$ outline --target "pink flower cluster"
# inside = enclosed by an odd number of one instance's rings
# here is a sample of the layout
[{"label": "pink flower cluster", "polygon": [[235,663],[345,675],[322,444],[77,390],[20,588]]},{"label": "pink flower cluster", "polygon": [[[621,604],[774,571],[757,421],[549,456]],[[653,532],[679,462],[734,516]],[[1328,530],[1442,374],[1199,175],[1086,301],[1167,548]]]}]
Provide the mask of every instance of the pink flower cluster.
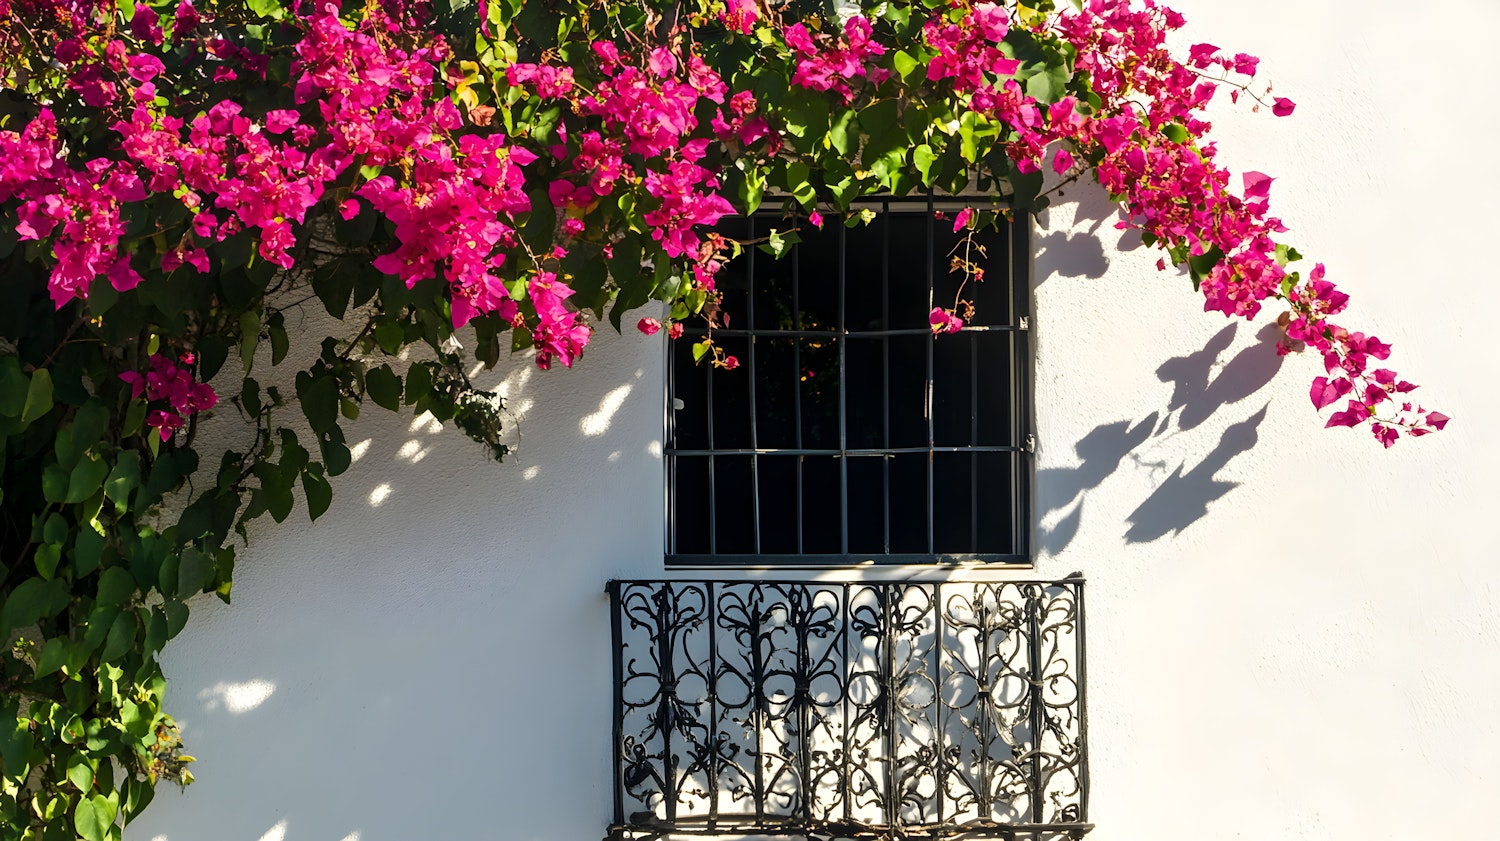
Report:
[{"label": "pink flower cluster", "polygon": [[[1077,50],[1077,69],[1087,71],[1102,104],[1097,113],[1110,116],[1082,121],[1072,139],[1097,151],[1097,180],[1112,193],[1123,197],[1129,225],[1188,258],[1210,255],[1218,259],[1200,282],[1206,310],[1253,319],[1268,298],[1286,300],[1291,312],[1283,319],[1289,341],[1281,346],[1282,353],[1307,345],[1322,354],[1328,376],[1315,379],[1311,399],[1320,409],[1353,392],[1355,399],[1329,420],[1328,426],[1356,426],[1373,419],[1372,432],[1386,448],[1393,444],[1402,430],[1415,437],[1442,429],[1448,418],[1393,397],[1416,388],[1387,369],[1367,370],[1368,360],[1388,358],[1390,345],[1325,320],[1344,309],[1349,298],[1326,279],[1320,263],[1301,284],[1286,270],[1276,237],[1286,229],[1269,211],[1270,178],[1258,172],[1245,173],[1239,196],[1229,189],[1230,174],[1214,162],[1215,145],[1201,141],[1211,126],[1199,116],[1221,84],[1230,84],[1232,99],[1249,85],[1231,76],[1254,77],[1259,60],[1246,54],[1228,56],[1209,43],[1192,46],[1186,64],[1174,58],[1165,46],[1167,33],[1184,25],[1182,16],[1149,1],[1137,10],[1128,0],[1090,0],[1082,13],[1061,15],[1056,28]],[[1280,97],[1270,106],[1276,116],[1288,116],[1296,106]],[[1378,413],[1389,406],[1397,411],[1384,418]],[[1204,70],[1222,74],[1210,79]]]},{"label": "pink flower cluster", "polygon": [[144,373],[132,370],[121,373],[118,377],[131,386],[133,399],[141,399],[143,395],[150,402],[164,403],[170,408],[155,408],[148,411],[145,420],[147,426],[158,431],[161,441],[166,442],[175,431],[183,426],[186,418],[215,406],[219,397],[208,383],[194,382],[189,368],[195,361],[193,354],[183,354],[179,361],[159,354],[150,356],[148,372]]},{"label": "pink flower cluster", "polygon": [[854,90],[851,81],[864,77],[877,85],[889,77],[891,71],[873,65],[872,61],[887,53],[885,47],[873,40],[873,28],[866,18],[856,15],[846,19],[841,40],[821,34],[816,41],[803,23],[796,23],[786,28],[783,33],[786,43],[799,57],[791,82],[795,85],[814,91],[833,91],[841,95],[846,104],[853,98]]}]

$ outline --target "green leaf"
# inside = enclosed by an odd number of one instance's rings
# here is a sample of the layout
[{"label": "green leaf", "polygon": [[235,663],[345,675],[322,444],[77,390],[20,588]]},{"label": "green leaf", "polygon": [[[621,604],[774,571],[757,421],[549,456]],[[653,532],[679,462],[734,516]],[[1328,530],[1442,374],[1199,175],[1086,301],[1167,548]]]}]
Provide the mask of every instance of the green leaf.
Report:
[{"label": "green leaf", "polygon": [[[190,545],[183,547],[179,559],[177,592],[180,598],[186,599],[203,591],[214,577],[215,567],[212,557]],[[276,521],[284,519],[285,514]]]},{"label": "green leaf", "polygon": [[331,485],[324,476],[320,465],[312,464],[302,474],[301,480],[308,507],[310,520],[315,520],[327,511],[331,503],[332,495]]},{"label": "green leaf", "polygon": [[62,556],[62,546],[57,543],[45,543],[38,546],[33,557],[35,567],[42,578],[49,580],[53,578]]},{"label": "green leaf", "polygon": [[110,465],[97,455],[91,455],[78,462],[71,473],[66,494],[63,501],[68,504],[78,503],[87,499],[99,490],[103,482],[110,472]]},{"label": "green leaf", "polygon": [[87,793],[93,788],[94,778],[94,769],[85,754],[77,753],[68,759],[66,776],[69,782],[81,791]]},{"label": "green leaf", "polygon": [[167,622],[167,631],[169,639],[176,637],[185,626],[190,614],[188,606],[180,601],[169,601],[162,605]]},{"label": "green leaf", "polygon": [[912,152],[914,165],[921,177],[924,186],[931,186],[933,179],[932,168],[937,156],[929,145],[924,143],[913,148]]},{"label": "green leaf", "polygon": [[140,485],[140,458],[137,452],[131,450],[121,453],[104,484],[105,495],[122,510],[128,507],[130,496]]},{"label": "green leaf", "polygon": [[919,62],[908,53],[903,50],[895,53],[893,57],[893,65],[904,81],[919,67]]},{"label": "green leaf", "polygon": [[367,395],[378,405],[392,411],[398,410],[401,404],[402,379],[393,372],[389,365],[382,365],[367,372],[365,382]]},{"label": "green leaf", "polygon": [[303,411],[313,431],[321,433],[326,431],[337,424],[339,392],[337,381],[332,375],[315,376],[304,371],[296,375],[296,389]]},{"label": "green leaf", "polygon": [[712,341],[706,340],[696,343],[692,347],[692,353],[695,363],[700,362],[710,351],[712,347]]},{"label": "green leaf", "polygon": [[69,473],[59,465],[51,464],[44,469],[42,477],[42,490],[44,499],[48,502],[61,502],[66,495],[69,484]]},{"label": "green leaf", "polygon": [[26,627],[37,623],[40,619],[54,615],[67,606],[71,598],[66,583],[61,580],[45,581],[39,578],[28,578],[14,588],[0,611],[0,633],[8,634],[10,630]]},{"label": "green leaf", "polygon": [[1170,141],[1177,144],[1182,144],[1187,142],[1191,136],[1185,127],[1176,123],[1169,123],[1161,129],[1163,136]]},{"label": "green leaf", "polygon": [[390,355],[395,355],[399,353],[404,342],[404,331],[401,325],[393,320],[383,319],[376,326],[374,330],[375,339],[381,350]]},{"label": "green leaf", "polygon": [[199,338],[196,347],[199,368],[198,373],[199,379],[206,382],[216,376],[226,359],[229,347],[229,339],[222,334],[214,333]]},{"label": "green leaf", "polygon": [[0,356],[0,416],[11,418],[20,417],[25,406],[29,387],[28,379],[21,369],[19,359],[13,355]]},{"label": "green leaf", "polygon": [[126,610],[118,613],[109,628],[105,644],[100,656],[102,662],[114,662],[129,652],[135,647],[137,636],[137,618],[134,611]]},{"label": "green leaf", "polygon": [[281,0],[246,0],[246,6],[257,16],[270,18],[274,20],[281,20],[285,14],[285,10]]},{"label": "green leaf", "polygon": [[106,539],[91,527],[86,526],[78,530],[74,543],[74,554],[73,563],[75,575],[81,576],[90,574],[97,568],[101,560]]},{"label": "green leaf", "polygon": [[407,405],[412,405],[430,393],[432,389],[432,374],[431,369],[428,365],[419,363],[411,366],[407,373],[405,388],[405,401]]},{"label": "green leaf", "polygon": [[38,679],[57,671],[65,665],[68,659],[68,642],[66,638],[60,637],[55,637],[46,641],[37,659],[37,665],[35,675]]},{"label": "green leaf", "polygon": [[[98,794],[85,798],[81,798],[75,808],[74,827],[80,837],[88,841],[106,841],[110,836],[116,814],[116,806],[107,798]],[[251,6],[255,5],[255,0],[251,0]],[[263,2],[274,2],[274,0],[263,0]]]},{"label": "green leaf", "polygon": [[240,335],[240,343],[239,352],[244,371],[247,374],[252,370],[255,350],[259,340],[260,322],[259,312],[248,311],[241,314],[239,323]]},{"label": "green leaf", "polygon": [[273,313],[267,321],[268,333],[272,349],[272,365],[279,365],[286,355],[289,349],[289,338],[284,325],[284,317],[280,311]]},{"label": "green leaf", "polygon": [[97,598],[96,603],[117,606],[123,605],[130,599],[137,589],[137,583],[133,576],[123,567],[116,566],[107,568],[102,574],[99,581]]},{"label": "green leaf", "polygon": [[831,146],[841,154],[847,156],[852,154],[857,148],[859,139],[858,134],[858,125],[855,120],[857,114],[851,109],[842,109],[833,120],[828,135]]},{"label": "green leaf", "polygon": [[32,375],[28,387],[21,419],[23,425],[29,424],[51,411],[53,407],[53,386],[51,374],[44,368],[35,371]]}]

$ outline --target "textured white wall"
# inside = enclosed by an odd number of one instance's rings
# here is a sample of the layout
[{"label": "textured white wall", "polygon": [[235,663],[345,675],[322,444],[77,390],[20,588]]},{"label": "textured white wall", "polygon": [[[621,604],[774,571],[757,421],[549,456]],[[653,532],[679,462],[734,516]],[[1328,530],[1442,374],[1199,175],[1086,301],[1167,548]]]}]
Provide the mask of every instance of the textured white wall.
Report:
[{"label": "textured white wall", "polygon": [[[1277,358],[1259,328],[1204,314],[1182,278],[1154,271],[1155,255],[1118,236],[1101,197],[1080,189],[1045,218],[1037,240],[1038,575],[1088,574],[1093,819],[1098,841],[1486,837],[1500,792],[1500,538],[1496,535],[1495,350],[1486,327],[1500,310],[1500,273],[1487,250],[1500,227],[1492,137],[1500,133],[1500,111],[1481,52],[1462,38],[1500,33],[1500,8],[1490,0],[1455,0],[1438,14],[1397,2],[1236,3],[1180,2],[1193,38],[1262,56],[1262,74],[1299,105],[1291,119],[1220,105],[1214,111],[1223,163],[1277,176],[1271,197],[1294,242],[1355,297],[1345,322],[1395,343],[1394,365],[1455,420],[1447,432],[1382,452],[1364,432],[1322,431],[1305,395],[1316,359]],[[605,580],[661,574],[660,344],[604,331],[578,371],[534,372],[520,359],[504,380],[524,439],[509,463],[496,467],[462,437],[371,411],[352,430],[363,451],[319,524],[260,529],[238,567],[234,607],[198,601],[191,630],[168,648],[164,662],[200,781],[182,795],[168,789],[127,836],[132,841],[397,841],[420,839],[583,841],[600,837],[609,812],[609,668]]]}]

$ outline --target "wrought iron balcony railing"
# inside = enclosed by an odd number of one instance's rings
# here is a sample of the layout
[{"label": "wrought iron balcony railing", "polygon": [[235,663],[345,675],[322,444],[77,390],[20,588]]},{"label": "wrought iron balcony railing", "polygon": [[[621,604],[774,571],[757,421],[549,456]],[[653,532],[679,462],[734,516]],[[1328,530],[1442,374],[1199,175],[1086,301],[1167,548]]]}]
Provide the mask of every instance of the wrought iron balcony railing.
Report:
[{"label": "wrought iron balcony railing", "polygon": [[611,581],[614,636],[614,819],[609,839],[634,839],[694,835],[880,839],[997,838],[1048,841],[1079,838],[1087,832],[1088,783],[1085,738],[1083,581],[1075,578],[1055,582],[919,583],[899,582]]}]

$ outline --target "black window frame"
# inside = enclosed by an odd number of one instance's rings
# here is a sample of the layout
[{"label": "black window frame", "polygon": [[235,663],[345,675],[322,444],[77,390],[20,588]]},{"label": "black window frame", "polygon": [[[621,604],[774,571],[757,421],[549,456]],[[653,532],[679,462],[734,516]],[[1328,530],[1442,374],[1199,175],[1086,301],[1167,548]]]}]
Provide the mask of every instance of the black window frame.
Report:
[{"label": "black window frame", "polygon": [[[936,253],[937,229],[965,205],[989,210],[1005,207],[992,197],[883,197],[855,202],[851,214],[868,207],[878,213],[871,226],[886,225],[880,237],[886,248],[881,259],[883,330],[850,330],[845,322],[847,234],[842,218],[829,214],[823,230],[838,230],[838,324],[834,330],[770,329],[757,327],[754,309],[754,261],[775,259],[748,247],[740,259],[747,260],[746,313],[734,313],[733,329],[714,329],[716,339],[742,339],[747,352],[737,371],[707,371],[707,448],[677,448],[677,367],[680,348],[667,345],[664,459],[666,490],[665,565],[670,568],[829,568],[897,565],[950,566],[964,564],[1025,565],[1031,564],[1033,453],[1031,314],[1031,250],[1029,216],[1023,212],[999,223],[1005,231],[1004,282],[1008,287],[1009,319],[1000,324],[986,324],[983,311],[974,326],[965,325],[959,333],[1004,332],[1010,335],[1008,402],[1009,440],[999,445],[977,445],[979,365],[973,349],[969,371],[974,434],[969,446],[939,446],[934,440],[933,395],[935,342],[952,341],[951,335],[933,337],[928,328],[892,328],[890,318],[890,221],[893,213],[925,214],[927,309],[931,309],[936,281],[947,273],[947,255]],[[927,335],[925,394],[926,446],[890,447],[888,420],[884,448],[847,447],[847,341],[837,342],[839,371],[839,439],[837,449],[800,447],[794,448],[764,448],[755,439],[756,339],[804,339],[810,336],[881,338],[886,356],[884,401],[889,414],[890,390],[889,346],[891,337]],[[716,457],[749,455],[755,549],[761,545],[760,460],[767,457],[798,457],[797,548],[803,545],[802,500],[803,462],[809,457],[833,457],[839,461],[840,489],[839,553],[717,552],[716,530],[718,517],[714,465]],[[935,486],[934,454],[970,454],[970,526],[978,546],[979,453],[1003,453],[1009,458],[1009,552],[934,552]],[[927,552],[892,552],[890,541],[890,462],[895,456],[927,454]],[[884,552],[849,552],[849,458],[882,457],[886,462]],[[705,457],[708,462],[709,553],[677,551],[678,459]],[[713,384],[715,376],[748,378],[751,447],[715,447],[713,441]],[[772,226],[785,231],[791,224],[777,212],[760,211],[748,217],[751,237],[764,236]],[[792,312],[798,313],[797,248],[792,246]],[[693,331],[674,341],[684,346],[694,341]],[[985,282],[997,282],[992,266]]]}]

